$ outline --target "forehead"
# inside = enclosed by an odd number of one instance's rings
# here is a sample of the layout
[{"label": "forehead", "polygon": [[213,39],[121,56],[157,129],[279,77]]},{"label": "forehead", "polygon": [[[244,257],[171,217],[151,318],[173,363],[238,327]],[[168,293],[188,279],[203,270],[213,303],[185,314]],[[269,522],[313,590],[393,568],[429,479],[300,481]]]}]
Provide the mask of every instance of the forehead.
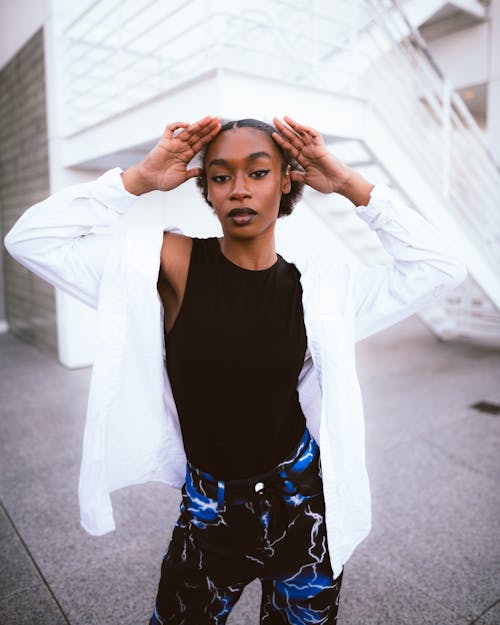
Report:
[{"label": "forehead", "polygon": [[273,139],[264,132],[255,128],[244,128],[235,128],[219,133],[208,146],[205,155],[205,162],[208,163],[212,160],[220,158],[229,161],[235,159],[243,159],[254,153],[263,151],[269,153],[273,159],[281,160],[281,156],[278,148]]}]

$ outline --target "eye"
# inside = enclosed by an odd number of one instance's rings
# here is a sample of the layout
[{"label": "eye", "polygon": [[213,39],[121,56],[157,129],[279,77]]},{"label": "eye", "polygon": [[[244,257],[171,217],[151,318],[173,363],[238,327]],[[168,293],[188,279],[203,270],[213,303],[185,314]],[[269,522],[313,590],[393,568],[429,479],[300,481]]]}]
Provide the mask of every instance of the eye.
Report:
[{"label": "eye", "polygon": [[229,178],[229,176],[227,175],[217,175],[212,177],[211,176],[211,180],[217,183],[221,183],[226,182]]},{"label": "eye", "polygon": [[262,178],[268,174],[270,170],[269,169],[266,169],[262,170],[258,170],[254,172],[252,172],[251,176],[258,178]]}]

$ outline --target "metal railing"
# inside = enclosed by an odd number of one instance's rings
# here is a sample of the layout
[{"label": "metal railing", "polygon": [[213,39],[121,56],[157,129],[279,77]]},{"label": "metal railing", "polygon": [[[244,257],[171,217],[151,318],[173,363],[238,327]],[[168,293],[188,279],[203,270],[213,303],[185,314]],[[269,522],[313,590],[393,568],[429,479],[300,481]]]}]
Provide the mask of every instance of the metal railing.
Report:
[{"label": "metal railing", "polygon": [[[213,68],[234,69],[281,80],[285,76],[296,84],[328,88],[333,82],[337,89],[355,90],[355,60],[365,57],[365,63],[370,60],[356,42],[358,30],[371,19],[371,11],[364,0],[241,0],[237,2],[221,0],[98,0],[81,16],[66,27],[60,45],[59,57],[62,63],[63,85],[60,96],[64,135],[68,136],[150,99]],[[350,54],[350,67],[339,68],[335,56],[341,51]]]},{"label": "metal railing", "polygon": [[67,26],[60,41],[64,70],[61,111],[65,113],[63,134],[69,136],[150,99],[213,68],[229,68],[310,87],[321,88],[366,99],[386,123],[389,132],[411,156],[415,166],[448,204],[449,209],[493,267],[500,267],[500,174],[474,119],[461,99],[443,76],[418,32],[411,26],[397,0],[208,0],[96,0],[83,15]]},{"label": "metal railing", "polygon": [[[361,77],[372,104],[392,134],[413,157],[414,166],[424,175],[426,179],[447,202],[449,211],[476,243],[481,252],[493,267],[500,267],[500,172],[486,144],[483,134],[463,101],[440,71],[420,35],[409,23],[397,0],[390,0],[391,10],[376,0],[370,0],[376,25],[364,34],[376,42],[381,52]],[[392,40],[394,45],[387,50],[386,39]]]}]

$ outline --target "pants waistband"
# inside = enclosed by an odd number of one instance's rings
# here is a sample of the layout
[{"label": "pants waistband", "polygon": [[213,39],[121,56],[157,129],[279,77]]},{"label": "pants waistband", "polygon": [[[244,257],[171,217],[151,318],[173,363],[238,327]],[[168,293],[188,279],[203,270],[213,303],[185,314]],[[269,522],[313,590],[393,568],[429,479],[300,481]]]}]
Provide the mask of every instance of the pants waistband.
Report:
[{"label": "pants waistband", "polygon": [[293,490],[293,476],[298,475],[308,466],[317,455],[319,447],[306,426],[300,441],[288,457],[273,468],[265,472],[257,474],[247,478],[232,480],[220,480],[211,474],[194,466],[191,462],[187,461],[186,472],[186,485],[188,489],[194,488],[207,496],[212,496],[217,499],[221,506],[225,500],[254,495],[267,487],[276,487],[283,491]]}]

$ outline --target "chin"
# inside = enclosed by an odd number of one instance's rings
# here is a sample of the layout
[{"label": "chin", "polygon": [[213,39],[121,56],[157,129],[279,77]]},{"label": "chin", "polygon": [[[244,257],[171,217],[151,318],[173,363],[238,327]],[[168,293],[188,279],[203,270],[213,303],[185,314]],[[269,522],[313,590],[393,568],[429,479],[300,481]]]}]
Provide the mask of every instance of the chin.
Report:
[{"label": "chin", "polygon": [[241,228],[235,227],[231,228],[223,229],[223,233],[225,237],[241,239],[247,239],[254,238],[260,233],[253,228],[249,227]]}]

